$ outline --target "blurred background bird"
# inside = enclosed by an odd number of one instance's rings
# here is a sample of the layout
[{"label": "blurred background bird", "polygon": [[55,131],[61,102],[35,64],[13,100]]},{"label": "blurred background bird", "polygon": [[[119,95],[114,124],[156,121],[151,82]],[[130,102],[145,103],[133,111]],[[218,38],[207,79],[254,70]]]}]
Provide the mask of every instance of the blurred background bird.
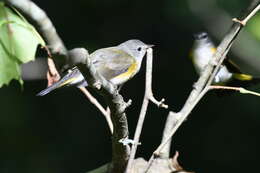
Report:
[{"label": "blurred background bird", "polygon": [[[213,81],[213,84],[219,85],[236,86],[247,87],[253,84],[257,84],[260,83],[260,78],[256,77],[254,77],[251,75],[242,73],[238,65],[231,61],[230,59],[226,58],[220,68]],[[197,73],[198,73],[200,76],[203,71],[216,51],[216,47],[206,32],[201,32],[193,35],[195,40],[192,48],[191,51],[190,57]]]}]

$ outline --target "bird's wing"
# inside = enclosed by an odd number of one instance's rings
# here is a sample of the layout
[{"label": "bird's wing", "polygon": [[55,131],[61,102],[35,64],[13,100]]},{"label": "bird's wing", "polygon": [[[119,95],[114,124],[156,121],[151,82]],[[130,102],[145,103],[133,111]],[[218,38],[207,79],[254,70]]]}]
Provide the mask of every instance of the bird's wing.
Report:
[{"label": "bird's wing", "polygon": [[[238,65],[231,60],[227,57],[226,57],[223,63],[223,65],[225,65],[231,73],[242,73]],[[213,53],[217,52],[216,51],[216,48],[212,48]]]},{"label": "bird's wing", "polygon": [[[227,57],[226,57],[223,63],[223,65],[225,65],[230,72],[233,73],[242,73],[238,65],[236,64],[231,60]],[[212,48],[211,50],[214,54],[216,52],[216,48]]]},{"label": "bird's wing", "polygon": [[238,65],[236,64],[231,60],[227,58],[226,58],[223,63],[228,69],[230,72],[235,73],[242,73]]},{"label": "bird's wing", "polygon": [[[106,48],[100,49],[94,52],[90,55],[92,62],[95,66],[99,73],[108,80],[120,75],[121,74],[127,73],[132,65],[136,64],[136,59],[124,51],[121,50],[116,47],[109,47],[111,48]],[[134,70],[136,69],[131,69]]]}]

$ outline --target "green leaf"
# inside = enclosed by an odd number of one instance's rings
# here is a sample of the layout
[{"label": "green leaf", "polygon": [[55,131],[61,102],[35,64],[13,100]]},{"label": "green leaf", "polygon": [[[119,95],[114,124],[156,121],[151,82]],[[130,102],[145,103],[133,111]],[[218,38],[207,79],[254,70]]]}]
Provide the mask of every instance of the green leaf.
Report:
[{"label": "green leaf", "polygon": [[17,12],[5,6],[3,2],[0,2],[0,88],[5,84],[9,84],[9,82],[13,79],[19,80],[21,84],[23,83],[21,77],[20,64],[25,63],[29,61],[34,60],[37,47],[39,44],[45,47],[45,42],[37,32],[34,27],[30,24]]}]

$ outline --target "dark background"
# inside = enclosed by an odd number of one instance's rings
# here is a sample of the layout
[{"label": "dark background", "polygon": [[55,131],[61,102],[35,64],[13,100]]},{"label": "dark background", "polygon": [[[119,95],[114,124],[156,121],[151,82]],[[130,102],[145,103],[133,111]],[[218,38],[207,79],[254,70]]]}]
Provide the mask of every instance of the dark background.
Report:
[{"label": "dark background", "polygon": [[[148,44],[155,44],[154,55],[153,86],[155,97],[160,98],[165,97],[170,110],[178,111],[184,103],[197,77],[188,56],[193,40],[192,34],[201,31],[208,31],[217,43],[232,24],[231,18],[238,15],[247,5],[249,1],[223,0],[216,1],[218,7],[230,15],[230,19],[227,25],[215,25],[214,20],[218,20],[221,14],[215,13],[210,26],[202,19],[192,12],[186,0],[108,0],[46,1],[34,0],[38,5],[45,10],[55,25],[58,32],[68,48],[85,47],[91,52],[98,48],[113,46],[129,39],[139,39]],[[111,140],[109,130],[101,113],[75,88],[64,88],[51,93],[43,97],[35,97],[37,93],[46,87],[46,80],[39,81],[26,81],[22,89],[16,81],[0,89],[0,173],[82,173],[98,167],[110,161],[111,157]],[[173,140],[172,154],[177,149],[180,153],[179,161],[185,169],[201,173],[234,172],[257,171],[259,162],[257,146],[259,146],[260,98],[248,95],[234,94],[228,97],[220,98],[213,93],[208,93],[191,113],[188,119],[177,132]],[[163,128],[168,112],[150,103],[141,139],[142,144],[138,149],[137,156],[148,159],[159,144]],[[141,72],[123,87],[122,93],[126,100],[131,98],[134,102],[127,112],[130,133],[130,137],[133,137],[136,124],[144,93],[144,75],[145,63],[143,63]],[[207,10],[206,4],[213,0],[199,0],[200,6]],[[254,69],[248,65],[244,70],[253,71],[260,76],[258,69]],[[241,62],[235,51],[230,54],[237,62]],[[249,88],[259,92],[259,85]],[[222,28],[222,30],[212,31],[210,27]],[[208,9],[208,16],[213,16],[212,11]],[[103,104],[102,98],[97,96]],[[260,43],[258,39],[258,47]]]}]

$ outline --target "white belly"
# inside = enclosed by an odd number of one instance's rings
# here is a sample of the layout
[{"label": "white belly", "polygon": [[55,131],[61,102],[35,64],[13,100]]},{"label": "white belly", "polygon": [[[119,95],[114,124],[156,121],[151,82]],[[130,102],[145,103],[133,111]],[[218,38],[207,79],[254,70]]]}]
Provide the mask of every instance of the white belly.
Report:
[{"label": "white belly", "polygon": [[209,62],[213,55],[213,52],[207,47],[199,48],[198,50],[194,52],[194,58],[193,62],[195,67],[196,72],[199,74],[203,73],[202,72],[205,68]]},{"label": "white belly", "polygon": [[[206,67],[212,57],[213,57],[214,53],[210,47],[205,46],[205,47],[198,48],[197,51],[194,52],[194,58],[193,62],[195,67],[196,72],[200,75]],[[232,77],[232,72],[231,74],[225,66],[221,66],[219,70],[214,79],[213,83],[216,84],[220,84],[225,83],[231,79]]]}]

